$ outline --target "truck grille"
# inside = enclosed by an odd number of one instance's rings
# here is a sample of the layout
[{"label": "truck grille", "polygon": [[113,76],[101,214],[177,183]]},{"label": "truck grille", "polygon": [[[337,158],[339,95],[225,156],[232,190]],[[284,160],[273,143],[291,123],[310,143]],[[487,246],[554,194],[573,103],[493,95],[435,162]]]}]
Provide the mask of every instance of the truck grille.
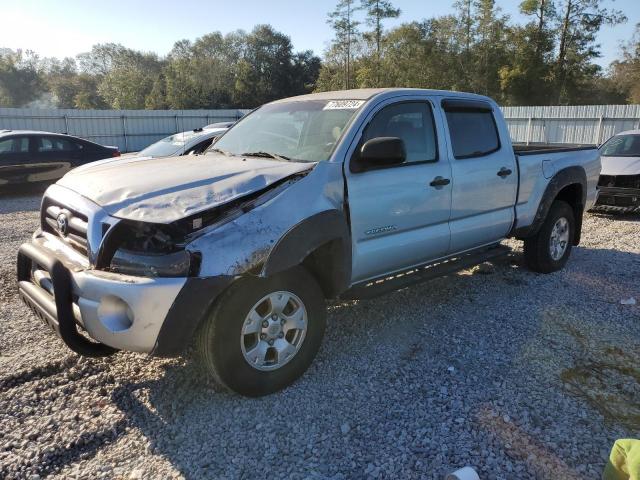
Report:
[{"label": "truck grille", "polygon": [[60,204],[45,196],[42,207],[41,214],[41,226],[43,230],[58,236],[66,243],[79,252],[86,256],[88,247],[87,237],[88,217],[70,208]]},{"label": "truck grille", "polygon": [[635,188],[640,188],[640,175],[620,175],[616,176],[610,175],[601,175],[597,186],[604,187],[629,188],[637,189]]}]

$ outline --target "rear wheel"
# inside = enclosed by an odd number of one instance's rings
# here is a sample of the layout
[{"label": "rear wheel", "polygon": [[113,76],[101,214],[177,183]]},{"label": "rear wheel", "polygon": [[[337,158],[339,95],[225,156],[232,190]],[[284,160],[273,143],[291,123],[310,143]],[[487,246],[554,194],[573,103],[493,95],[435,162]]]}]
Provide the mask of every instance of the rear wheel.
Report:
[{"label": "rear wheel", "polygon": [[562,269],[568,260],[571,251],[575,233],[575,219],[573,210],[567,202],[557,200],[552,205],[542,226],[536,235],[524,240],[524,256],[526,264],[531,270],[542,273],[550,273]]},{"label": "rear wheel", "polygon": [[246,277],[236,282],[224,293],[198,332],[197,349],[205,369],[217,383],[226,388],[246,396],[261,396],[280,390],[293,382],[304,373],[313,360],[320,346],[326,323],[325,305],[321,290],[314,278],[304,268],[296,268],[269,278]]}]

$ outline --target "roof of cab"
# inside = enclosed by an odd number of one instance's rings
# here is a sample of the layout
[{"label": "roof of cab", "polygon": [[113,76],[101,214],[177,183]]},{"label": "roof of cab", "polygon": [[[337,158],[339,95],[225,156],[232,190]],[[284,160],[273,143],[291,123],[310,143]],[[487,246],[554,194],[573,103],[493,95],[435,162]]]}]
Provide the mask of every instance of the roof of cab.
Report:
[{"label": "roof of cab", "polygon": [[357,89],[333,91],[314,93],[292,97],[277,100],[271,103],[281,103],[291,101],[322,100],[368,100],[374,97],[385,94],[396,95],[400,95],[404,94],[409,95],[422,94],[440,96],[459,97],[481,99],[487,100],[489,97],[471,93],[450,91],[413,88],[367,88],[363,89]]},{"label": "roof of cab", "polygon": [[616,133],[615,136],[628,135],[639,135],[640,133],[640,129],[635,129],[633,130],[629,130]]}]

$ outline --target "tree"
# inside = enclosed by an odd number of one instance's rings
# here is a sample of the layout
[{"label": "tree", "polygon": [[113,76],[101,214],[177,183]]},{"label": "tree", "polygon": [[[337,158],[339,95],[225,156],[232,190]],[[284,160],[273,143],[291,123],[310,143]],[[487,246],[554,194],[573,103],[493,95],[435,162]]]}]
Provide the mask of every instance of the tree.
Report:
[{"label": "tree", "polygon": [[389,0],[361,0],[361,7],[366,13],[366,24],[373,29],[364,35],[365,39],[374,44],[375,50],[375,79],[374,86],[380,86],[380,80],[381,56],[383,32],[383,21],[387,19],[399,17],[401,11],[393,6]]},{"label": "tree", "polygon": [[38,64],[38,58],[36,54],[30,51],[24,52],[21,50],[13,51],[5,48],[0,54],[0,106],[13,107],[21,107],[38,98],[45,92],[45,85]]},{"label": "tree", "polygon": [[611,66],[612,75],[611,76],[616,89],[623,95],[628,102],[637,104],[640,103],[640,23],[637,23],[633,37],[626,43],[622,45],[622,59],[613,62]]},{"label": "tree", "polygon": [[78,92],[79,86],[77,80],[78,75],[76,61],[72,58],[66,58],[61,61],[54,58],[43,60],[45,82],[49,91],[53,94],[57,108],[74,108],[75,104],[75,98]]},{"label": "tree", "polygon": [[127,50],[123,45],[112,43],[107,43],[103,44],[97,44],[92,47],[91,51],[79,54],[77,57],[81,72],[93,75],[100,76],[106,75],[127,56]]},{"label": "tree", "polygon": [[501,14],[501,10],[495,6],[495,0],[475,0],[473,7],[474,42],[472,55],[474,63],[467,68],[473,71],[473,75],[470,84],[472,91],[497,98],[502,96],[499,72],[501,67],[508,63],[507,55],[508,17]]},{"label": "tree", "polygon": [[161,72],[153,82],[153,87],[145,99],[145,109],[168,109],[167,99],[166,78]]},{"label": "tree", "polygon": [[81,109],[104,109],[109,107],[98,93],[98,77],[85,73],[80,73],[76,79],[77,91],[74,97],[74,107]]},{"label": "tree", "polygon": [[355,0],[340,0],[333,11],[329,13],[327,22],[333,28],[335,37],[334,41],[335,47],[335,52],[341,56],[344,69],[344,88],[349,89],[352,85],[352,61],[353,43],[358,40],[359,34],[358,26],[361,24],[354,16],[355,12],[359,10],[355,5]]},{"label": "tree", "polygon": [[591,62],[600,55],[596,41],[596,35],[605,24],[611,26],[627,21],[622,11],[607,9],[602,7],[603,0],[565,0],[561,8],[561,17],[557,26],[558,52],[554,67],[554,74],[556,97],[556,102],[560,104],[570,103],[585,80],[585,77],[593,76],[599,73],[599,68]]},{"label": "tree", "polygon": [[553,81],[552,68],[555,42],[553,25],[556,15],[555,5],[552,0],[525,0],[520,5],[520,13],[532,19],[526,25],[512,27],[508,32],[507,48],[510,59],[499,71],[503,100],[510,104],[531,104],[535,105],[548,104],[555,100],[550,93],[553,88]]}]

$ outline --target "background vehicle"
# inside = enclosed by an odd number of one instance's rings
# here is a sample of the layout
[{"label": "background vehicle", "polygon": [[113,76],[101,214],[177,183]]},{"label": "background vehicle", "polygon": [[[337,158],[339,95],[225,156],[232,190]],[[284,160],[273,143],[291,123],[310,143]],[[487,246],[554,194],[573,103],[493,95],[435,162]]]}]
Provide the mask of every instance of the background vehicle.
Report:
[{"label": "background vehicle", "polygon": [[[499,243],[508,236],[524,240],[524,261],[534,271],[548,273],[562,268],[580,239],[583,210],[594,204],[600,164],[597,148],[573,147],[514,150],[500,108],[488,97],[454,92],[411,89],[367,89],[307,95],[273,102],[254,110],[217,141],[211,153],[185,158],[177,169],[174,158],[105,162],[75,170],[47,190],[42,203],[42,230],[20,248],[18,259],[19,290],[24,301],[77,353],[102,356],[120,349],[176,356],[196,337],[199,354],[209,375],[225,387],[246,395],[264,395],[289,385],[308,368],[320,346],[325,327],[325,297],[366,298],[482,262],[507,251]],[[77,323],[99,344],[77,332]]]},{"label": "background vehicle", "polygon": [[224,133],[229,127],[216,127],[208,126],[188,131],[174,134],[164,138],[150,145],[139,152],[131,154],[123,155],[126,157],[136,156],[141,157],[149,157],[153,158],[197,154],[203,153],[212,143],[218,137]]},{"label": "background vehicle", "polygon": [[0,188],[9,184],[33,184],[50,183],[60,178],[71,169],[77,166],[97,160],[120,156],[120,152],[116,147],[104,146],[79,138],[62,134],[36,131],[4,130],[0,133]]},{"label": "background vehicle", "polygon": [[210,124],[204,127],[206,129],[220,128],[224,129],[228,129],[232,127],[236,122],[237,121],[232,121],[230,122],[219,122]]},{"label": "background vehicle", "polygon": [[595,207],[602,209],[625,211],[632,211],[640,208],[640,130],[632,130],[619,133],[611,138],[599,148],[602,161],[602,169],[599,182],[599,188],[600,192]]}]

